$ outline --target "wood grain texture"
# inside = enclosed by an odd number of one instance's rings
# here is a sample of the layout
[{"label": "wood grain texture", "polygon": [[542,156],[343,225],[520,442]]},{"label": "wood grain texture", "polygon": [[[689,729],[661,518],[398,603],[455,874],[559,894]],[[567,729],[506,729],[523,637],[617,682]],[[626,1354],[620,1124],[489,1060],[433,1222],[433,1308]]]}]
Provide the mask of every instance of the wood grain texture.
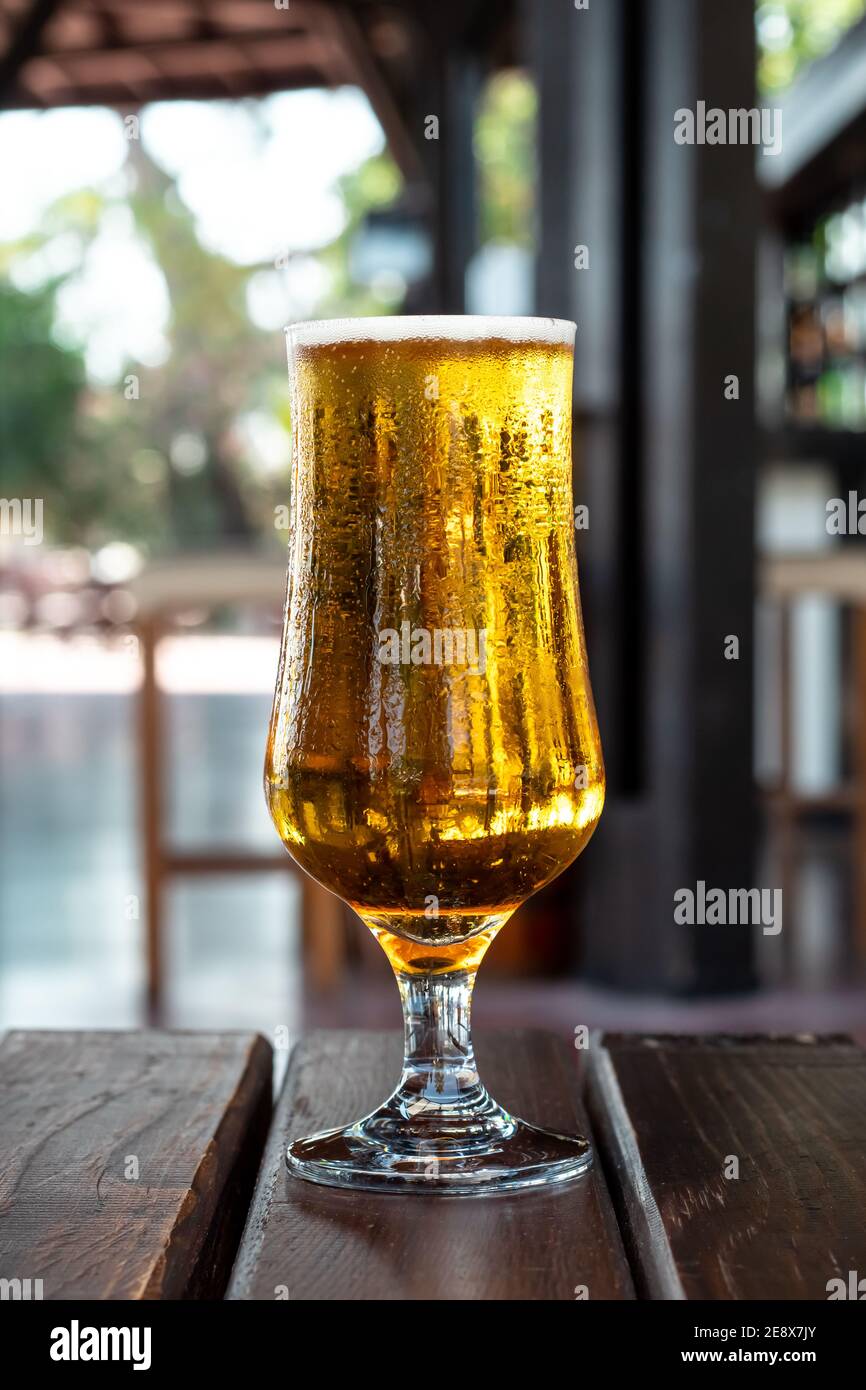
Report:
[{"label": "wood grain texture", "polygon": [[[222,1296],[247,1211],[271,1113],[272,1053],[265,1039],[250,1034],[11,1032],[0,1043],[0,1278],[42,1279],[44,1299],[169,1299]],[[138,1180],[126,1177],[130,1155],[138,1161]]]},{"label": "wood grain texture", "polygon": [[[293,1054],[228,1293],[232,1299],[274,1299],[284,1289],[291,1300],[574,1300],[576,1286],[586,1285],[589,1299],[632,1298],[633,1288],[611,1204],[597,1165],[582,1179],[546,1194],[534,1191],[484,1198],[355,1193],[313,1185],[288,1175],[284,1152],[289,1139],[359,1118],[379,1104],[393,1088],[399,1074],[402,1047],[396,1034],[321,1031],[300,1042]],[[480,1072],[495,1098],[525,1119],[566,1131],[587,1130],[587,1120],[578,1101],[577,1059],[574,1050],[545,1033],[488,1034],[477,1043]]]},{"label": "wood grain texture", "polygon": [[[866,1056],[847,1038],[653,1037],[610,1035],[589,1052],[588,1104],[640,1296],[660,1299],[827,1299],[827,1281],[866,1271]],[[725,1175],[734,1171],[731,1158],[739,1160],[739,1177]]]}]

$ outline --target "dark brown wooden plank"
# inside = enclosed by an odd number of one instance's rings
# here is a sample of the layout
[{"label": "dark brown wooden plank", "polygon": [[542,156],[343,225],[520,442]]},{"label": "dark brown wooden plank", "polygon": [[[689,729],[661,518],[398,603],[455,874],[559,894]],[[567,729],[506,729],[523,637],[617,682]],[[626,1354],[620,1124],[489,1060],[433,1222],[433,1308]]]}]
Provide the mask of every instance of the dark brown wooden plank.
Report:
[{"label": "dark brown wooden plank", "polygon": [[[271,1114],[272,1053],[265,1039],[251,1034],[11,1032],[0,1042],[0,1278],[43,1280],[43,1298],[166,1299],[222,1296],[246,1215]],[[125,1176],[137,1159],[138,1179]]]},{"label": "dark brown wooden plank", "polygon": [[[639,1294],[662,1299],[826,1299],[828,1281],[866,1268],[866,1056],[847,1038],[647,1037],[611,1035],[589,1053],[588,1102]],[[739,1160],[739,1177],[733,1174],[732,1156]]]},{"label": "dark brown wooden plank", "polygon": [[[633,1298],[633,1289],[612,1208],[598,1165],[584,1178],[547,1194],[533,1191],[485,1199],[356,1193],[316,1186],[287,1175],[284,1158],[287,1139],[351,1121],[372,1109],[392,1090],[400,1070],[400,1040],[393,1034],[321,1031],[302,1041],[293,1054],[227,1297],[237,1299],[273,1299],[287,1294],[293,1300],[573,1300],[577,1286],[585,1285],[589,1299]],[[484,1036],[477,1045],[482,1076],[498,1100],[528,1120],[568,1131],[588,1128],[579,1102],[576,1052],[551,1036],[539,1033],[509,1033]]]}]

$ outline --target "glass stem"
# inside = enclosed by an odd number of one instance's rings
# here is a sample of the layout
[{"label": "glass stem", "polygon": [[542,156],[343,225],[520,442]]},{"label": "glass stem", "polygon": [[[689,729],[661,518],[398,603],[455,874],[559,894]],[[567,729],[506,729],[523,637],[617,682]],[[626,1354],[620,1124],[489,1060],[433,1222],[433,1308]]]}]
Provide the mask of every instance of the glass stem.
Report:
[{"label": "glass stem", "polygon": [[446,1153],[451,1147],[488,1143],[493,1130],[500,1134],[513,1122],[489,1096],[478,1075],[471,1038],[470,1011],[475,969],[444,974],[396,973],[403,1006],[405,1035],[404,1062],[399,1085],[378,1117],[390,1129],[388,1118],[399,1121],[392,1138],[406,1146]]}]

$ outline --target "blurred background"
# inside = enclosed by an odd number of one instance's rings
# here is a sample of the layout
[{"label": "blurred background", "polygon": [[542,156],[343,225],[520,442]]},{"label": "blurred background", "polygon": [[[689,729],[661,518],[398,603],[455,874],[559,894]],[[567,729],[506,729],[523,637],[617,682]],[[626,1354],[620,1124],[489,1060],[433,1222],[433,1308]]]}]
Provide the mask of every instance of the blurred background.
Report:
[{"label": "blurred background", "polygon": [[[350,912],[291,867],[265,814],[260,775],[277,657],[285,558],[290,440],[282,325],[302,318],[409,312],[537,313],[576,318],[575,501],[588,509],[578,540],[590,659],[611,786],[602,825],[580,861],[518,914],[490,951],[476,1000],[479,1024],[866,1032],[866,556],[856,493],[866,471],[866,0],[730,0],[724,7],[683,0],[606,0],[582,10],[568,0],[441,0],[435,5],[244,0],[0,0],[0,741],[0,1026],[288,1027],[397,1024],[397,999],[385,958]],[[673,892],[697,886],[783,891],[782,929],[677,924]],[[675,143],[676,109],[762,107],[782,112],[782,150]]]}]

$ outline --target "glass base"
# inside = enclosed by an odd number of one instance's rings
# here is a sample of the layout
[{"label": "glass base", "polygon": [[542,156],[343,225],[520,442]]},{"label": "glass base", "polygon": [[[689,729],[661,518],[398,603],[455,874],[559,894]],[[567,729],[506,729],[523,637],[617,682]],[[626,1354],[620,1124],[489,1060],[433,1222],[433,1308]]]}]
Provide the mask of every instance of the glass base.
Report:
[{"label": "glass base", "polygon": [[592,1162],[592,1147],[587,1139],[544,1130],[513,1117],[486,1097],[483,1120],[476,1111],[467,1127],[464,1116],[454,1114],[413,1126],[391,1101],[356,1124],[294,1141],[287,1150],[289,1172],[315,1183],[346,1188],[462,1196],[480,1196],[565,1182],[584,1174]]},{"label": "glass base", "polygon": [[440,975],[396,972],[403,1005],[405,1036],[403,1072],[396,1090],[378,1109],[352,1125],[294,1141],[286,1153],[290,1173],[323,1185],[380,1191],[465,1196],[479,1196],[562,1183],[583,1175],[593,1160],[589,1140],[542,1129],[515,1118],[492,1099],[478,1076],[469,1026],[470,1000],[477,962],[468,969]]}]

